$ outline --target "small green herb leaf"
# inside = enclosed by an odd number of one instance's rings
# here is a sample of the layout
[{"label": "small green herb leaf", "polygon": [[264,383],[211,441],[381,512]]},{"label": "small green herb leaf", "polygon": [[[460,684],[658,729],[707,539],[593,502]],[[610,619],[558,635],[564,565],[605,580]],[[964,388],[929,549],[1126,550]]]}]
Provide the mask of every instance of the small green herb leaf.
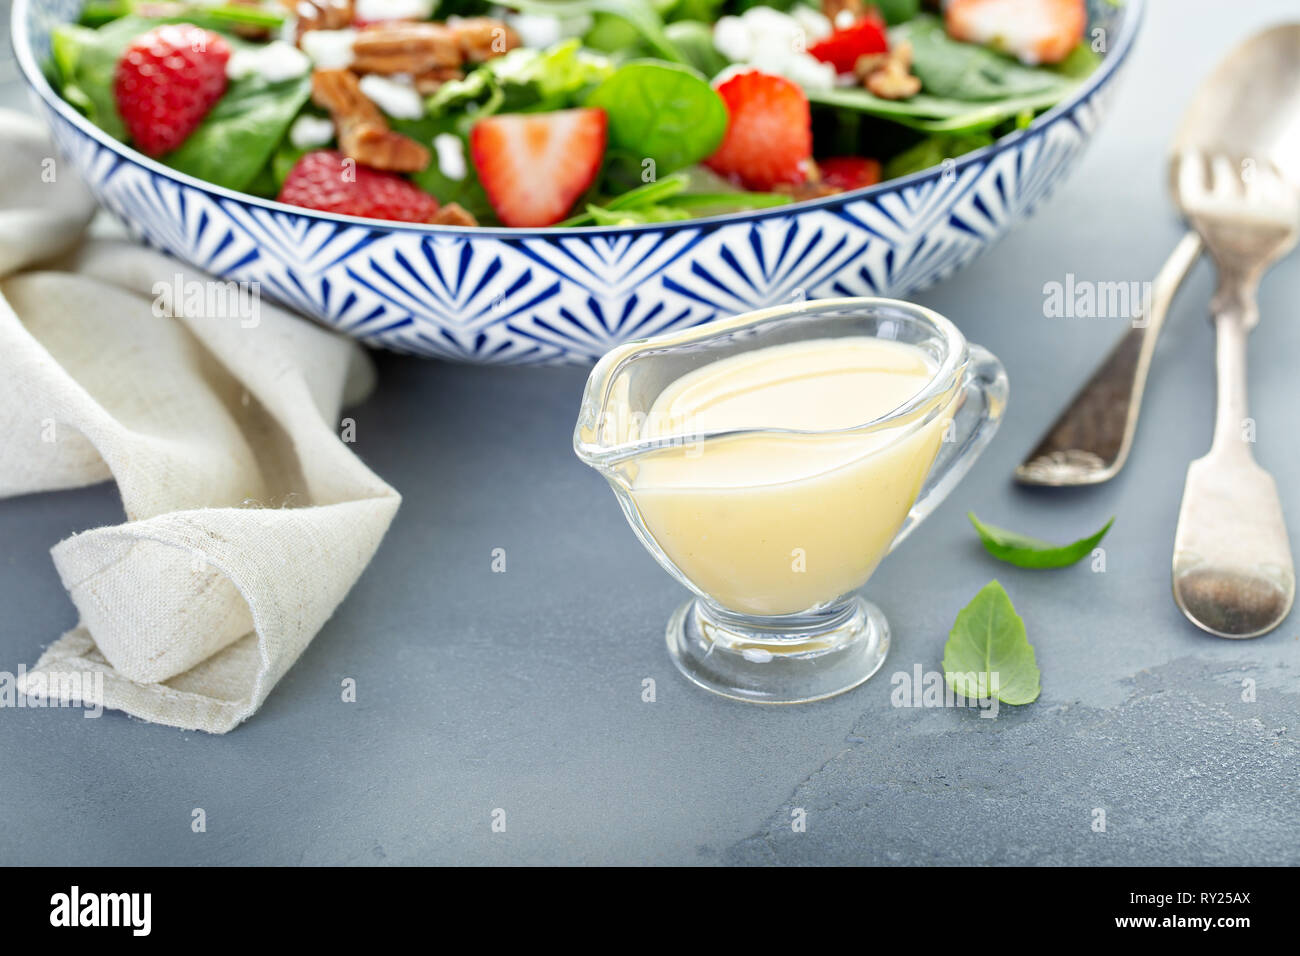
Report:
[{"label": "small green herb leaf", "polygon": [[948,684],[957,692],[968,698],[986,698],[993,696],[1005,704],[1020,705],[1034,701],[1040,694],[1040,675],[1033,647],[1028,641],[1024,624],[1003,587],[997,580],[993,580],[980,591],[971,602],[958,613],[944,650],[943,667]]},{"label": "small green herb leaf", "polygon": [[970,512],[968,517],[978,533],[987,551],[997,558],[1022,568],[1057,568],[1069,566],[1088,556],[1107,533],[1114,521],[1113,517],[1096,533],[1088,537],[1060,546],[981,522],[974,513]]}]

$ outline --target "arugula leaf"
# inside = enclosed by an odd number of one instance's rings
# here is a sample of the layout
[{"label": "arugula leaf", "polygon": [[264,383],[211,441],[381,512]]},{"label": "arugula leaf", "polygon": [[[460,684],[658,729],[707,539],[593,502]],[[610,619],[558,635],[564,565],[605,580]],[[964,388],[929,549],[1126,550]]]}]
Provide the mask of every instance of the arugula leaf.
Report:
[{"label": "arugula leaf", "polygon": [[620,210],[588,204],[586,208],[588,213],[597,225],[610,225],[617,226],[672,221],[690,218],[689,213],[669,206],[652,204],[638,207],[634,209]]},{"label": "arugula leaf", "polygon": [[752,209],[766,208],[788,204],[792,201],[792,197],[786,194],[737,191],[717,193],[687,193],[664,200],[665,205],[691,211],[693,217],[715,215]]},{"label": "arugula leaf", "polygon": [[434,118],[460,111],[458,131],[466,134],[475,121],[498,112],[525,112],[559,109],[581,102],[587,91],[614,72],[615,67],[610,59],[582,48],[576,37],[541,51],[522,47],[487,61],[462,79],[445,83],[425,101],[428,114]]},{"label": "arugula leaf", "polygon": [[912,72],[921,79],[924,92],[930,95],[964,101],[988,101],[1053,92],[1061,94],[1072,86],[1068,79],[1050,70],[1028,67],[979,45],[956,41],[948,37],[941,22],[934,16],[924,14],[891,31],[891,43],[910,41],[913,49]]},{"label": "arugula leaf", "polygon": [[310,76],[305,76],[270,83],[258,73],[231,82],[226,92],[200,124],[176,150],[163,157],[161,161],[175,169],[214,184],[237,190],[243,190],[267,164],[294,119],[310,96]]},{"label": "arugula leaf", "polygon": [[972,511],[967,516],[978,533],[987,551],[997,558],[1022,568],[1057,568],[1069,566],[1088,556],[1107,533],[1114,522],[1113,517],[1096,533],[1088,537],[1060,546],[981,522]]},{"label": "arugula leaf", "polygon": [[658,174],[670,173],[704,159],[716,150],[726,131],[728,112],[720,96],[698,72],[688,67],[652,61],[633,61],[620,67],[594,90],[585,104],[604,109],[608,117],[608,133],[610,146],[636,157],[653,160]]},{"label": "arugula leaf", "polygon": [[1024,623],[1001,584],[994,579],[980,591],[971,602],[958,613],[944,649],[943,666],[946,680],[953,689],[969,699],[994,696],[1001,702],[1012,705],[1029,704],[1040,695],[1040,675],[1033,646],[1028,642]]}]

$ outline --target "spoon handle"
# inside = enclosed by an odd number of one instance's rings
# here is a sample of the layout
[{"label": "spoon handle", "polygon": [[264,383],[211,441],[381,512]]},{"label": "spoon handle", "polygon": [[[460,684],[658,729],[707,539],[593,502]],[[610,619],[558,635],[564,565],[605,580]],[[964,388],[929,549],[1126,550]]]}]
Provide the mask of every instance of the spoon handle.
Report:
[{"label": "spoon handle", "polygon": [[1200,236],[1190,230],[1179,242],[1155,278],[1148,310],[1125,334],[1014,473],[1016,481],[1029,485],[1068,486],[1096,484],[1109,480],[1121,469],[1129,454],[1137,424],[1142,397],[1157,338],[1175,294],[1203,248]]},{"label": "spoon handle", "polygon": [[1231,277],[1221,283],[1212,308],[1216,334],[1217,407],[1214,434],[1209,452],[1189,465],[1174,538],[1173,591],[1176,603],[1192,623],[1217,637],[1252,638],[1272,631],[1287,615],[1294,599],[1295,579],[1285,519],[1274,478],[1256,463],[1251,451],[1255,424],[1247,416],[1247,338],[1258,317],[1254,299],[1255,277]]}]

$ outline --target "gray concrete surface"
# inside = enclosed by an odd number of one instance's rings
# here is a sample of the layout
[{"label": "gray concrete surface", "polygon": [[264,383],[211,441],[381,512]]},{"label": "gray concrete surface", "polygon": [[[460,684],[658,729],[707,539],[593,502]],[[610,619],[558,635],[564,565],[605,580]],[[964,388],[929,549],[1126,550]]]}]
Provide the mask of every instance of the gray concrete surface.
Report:
[{"label": "gray concrete surface", "polygon": [[[1074,176],[1035,217],[962,275],[920,296],[1005,360],[1014,392],[1003,432],[954,496],[884,565],[867,589],[894,624],[895,643],[882,674],[855,692],[817,705],[769,710],[713,698],[677,677],[663,649],[662,625],[684,594],[635,543],[602,480],[572,458],[569,437],[585,370],[470,369],[381,355],[382,390],[356,413],[360,454],[406,496],[403,509],[371,569],[254,719],[222,738],[175,731],[111,714],[89,721],[74,711],[0,710],[0,862],[33,864],[780,863],[1300,863],[1299,616],[1254,642],[1217,641],[1186,625],[1168,595],[1171,545],[1186,464],[1208,446],[1212,413],[1212,337],[1205,315],[1211,273],[1202,263],[1178,300],[1156,362],[1138,444],[1124,474],[1103,488],[1072,492],[1022,491],[1008,481],[1011,468],[1123,328],[1124,320],[1044,319],[1042,285],[1066,276],[1103,281],[1150,279],[1181,231],[1164,194],[1163,147],[1199,75],[1238,37],[1297,12],[1288,0],[1219,3],[1156,0],[1114,112]],[[1040,700],[987,721],[966,710],[892,708],[890,674],[938,667],[953,615],[992,576],[1004,582],[1026,621],[1044,677]],[[0,502],[0,669],[13,670],[76,621],[46,551],[70,532],[122,519],[111,486]],[[1294,421],[1300,341],[1300,265],[1293,256],[1265,280],[1250,357],[1258,458],[1275,475],[1294,530],[1300,530],[1300,465]],[[1116,515],[1103,574],[1084,566],[1053,572],[1018,571],[984,555],[964,517],[966,510],[1044,537],[1072,539]],[[339,702],[343,678],[357,679],[359,702]],[[506,548],[508,573],[491,573],[490,552]],[[193,808],[207,811],[207,833],[190,832]],[[658,702],[641,702],[643,678],[657,680]],[[491,832],[493,809],[506,810],[506,833]],[[806,833],[791,830],[794,809],[806,811]],[[1093,830],[1096,808],[1106,811],[1106,832]]]}]

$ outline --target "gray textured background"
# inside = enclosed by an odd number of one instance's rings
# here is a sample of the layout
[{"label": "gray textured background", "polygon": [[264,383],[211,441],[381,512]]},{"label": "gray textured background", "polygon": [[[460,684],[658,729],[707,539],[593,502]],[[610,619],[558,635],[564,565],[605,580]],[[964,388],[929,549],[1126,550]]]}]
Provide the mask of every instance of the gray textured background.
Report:
[{"label": "gray textured background", "polygon": [[[1061,493],[1015,489],[1009,471],[1124,327],[1123,320],[1044,319],[1042,285],[1068,273],[1093,281],[1150,280],[1181,232],[1164,193],[1163,147],[1198,77],[1240,36],[1296,12],[1294,2],[1155,0],[1115,110],[1074,175],[1038,215],[957,278],[920,296],[1005,360],[1013,400],[1000,436],[951,499],[884,565],[867,590],[892,620],[896,641],[881,676],[840,699],[796,708],[764,709],[714,698],[678,678],[663,649],[662,625],[684,594],[636,544],[603,481],[574,460],[568,443],[585,370],[471,369],[380,355],[381,391],[357,412],[359,454],[406,497],[375,564],[254,719],[222,738],[181,732],[110,714],[88,721],[75,711],[0,710],[0,863],[808,863],[1297,863],[1300,617],[1254,642],[1218,641],[1185,624],[1168,595],[1171,545],[1186,464],[1208,446],[1212,413],[1212,340],[1205,314],[1211,275],[1202,263],[1175,306],[1154,369],[1138,444],[1122,476],[1100,489]],[[1026,621],[1044,677],[1040,701],[986,721],[967,711],[891,708],[889,674],[938,666],[953,615],[992,576],[1003,580]],[[111,486],[0,502],[0,669],[14,670],[76,621],[46,551],[73,531],[122,520],[118,499]],[[1294,529],[1300,526],[1300,466],[1294,423],[1300,270],[1293,256],[1266,279],[1250,355],[1260,462],[1274,473]],[[1092,531],[1113,513],[1107,570],[1020,571],[985,557],[963,515],[972,508],[988,519],[1062,541]],[[12,61],[4,65],[3,100],[19,104]],[[358,680],[359,703],[339,703],[342,678]],[[508,573],[490,573],[490,552],[506,548]],[[208,832],[190,833],[192,808],[207,810]],[[791,808],[807,810],[807,833],[791,832]],[[657,680],[658,702],[641,703],[644,677]],[[507,832],[491,833],[491,812],[507,810]],[[1243,679],[1257,680],[1258,700],[1241,701]],[[1107,832],[1090,829],[1096,807],[1107,810]]]}]

